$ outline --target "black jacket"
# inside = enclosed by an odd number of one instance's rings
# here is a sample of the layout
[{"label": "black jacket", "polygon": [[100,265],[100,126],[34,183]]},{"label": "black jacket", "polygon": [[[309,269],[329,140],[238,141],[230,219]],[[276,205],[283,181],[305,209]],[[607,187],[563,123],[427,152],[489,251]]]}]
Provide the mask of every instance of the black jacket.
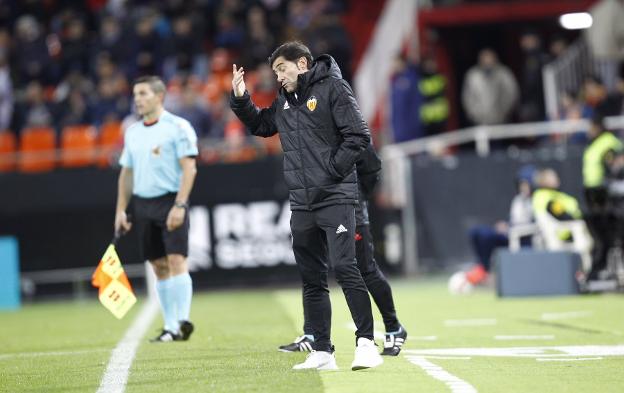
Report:
[{"label": "black jacket", "polygon": [[342,204],[358,204],[358,189],[355,163],[359,159],[361,151],[370,144],[370,134],[350,87],[342,77],[339,69],[333,58],[328,55],[321,55],[316,59],[308,72],[299,75],[296,95],[280,89],[278,96],[269,108],[259,109],[253,104],[247,92],[240,98],[231,94],[230,105],[233,111],[255,136],[269,137],[279,132],[281,142],[284,153],[284,172],[285,180],[290,192],[290,204],[292,210],[312,210],[329,205]]},{"label": "black jacket", "polygon": [[359,187],[360,197],[359,203],[355,210],[356,226],[369,225],[368,202],[380,178],[381,170],[381,160],[377,154],[372,144],[369,144],[366,149],[362,152],[360,157],[356,164]]},{"label": "black jacket", "polygon": [[361,154],[360,158],[356,163],[357,173],[360,189],[361,199],[365,200],[369,200],[380,178],[382,163],[373,146],[370,143],[365,150]]}]

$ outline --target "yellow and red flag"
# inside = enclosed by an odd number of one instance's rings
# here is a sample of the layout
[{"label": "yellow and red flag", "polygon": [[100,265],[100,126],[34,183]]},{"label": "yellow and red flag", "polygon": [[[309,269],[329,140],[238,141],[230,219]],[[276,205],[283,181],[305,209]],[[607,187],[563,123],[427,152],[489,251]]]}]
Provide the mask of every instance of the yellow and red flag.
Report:
[{"label": "yellow and red flag", "polygon": [[136,302],[136,298],[133,292],[132,288],[113,244],[110,244],[103,256],[98,266],[92,276],[92,286],[99,288],[99,300],[109,311],[119,319],[125,315]]}]

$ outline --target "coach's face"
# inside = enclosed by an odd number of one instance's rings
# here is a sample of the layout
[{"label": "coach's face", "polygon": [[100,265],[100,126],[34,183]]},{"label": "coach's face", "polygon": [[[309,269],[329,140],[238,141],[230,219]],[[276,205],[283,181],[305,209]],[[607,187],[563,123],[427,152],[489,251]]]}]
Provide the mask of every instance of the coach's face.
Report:
[{"label": "coach's face", "polygon": [[133,88],[134,101],[137,111],[139,115],[144,116],[153,112],[157,109],[158,105],[162,103],[162,95],[156,94],[148,83],[137,83]]},{"label": "coach's face", "polygon": [[272,64],[272,68],[276,75],[278,83],[288,92],[291,93],[297,90],[297,81],[298,75],[307,72],[307,61],[303,56],[296,61],[292,61],[286,60],[283,56],[279,56]]}]

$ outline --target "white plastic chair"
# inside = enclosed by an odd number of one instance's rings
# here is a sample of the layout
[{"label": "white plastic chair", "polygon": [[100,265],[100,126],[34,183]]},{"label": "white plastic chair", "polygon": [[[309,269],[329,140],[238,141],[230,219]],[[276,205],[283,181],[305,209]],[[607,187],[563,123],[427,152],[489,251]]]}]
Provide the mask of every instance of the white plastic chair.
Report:
[{"label": "white plastic chair", "polygon": [[[544,213],[536,215],[536,223],[544,243],[544,249],[551,251],[571,251],[579,253],[581,257],[583,270],[587,272],[591,269],[592,262],[591,259],[591,252],[593,245],[593,240],[586,225],[585,221],[581,220],[559,221],[548,214]],[[572,236],[572,242],[563,241],[558,234],[563,230],[567,230],[571,232]]]}]

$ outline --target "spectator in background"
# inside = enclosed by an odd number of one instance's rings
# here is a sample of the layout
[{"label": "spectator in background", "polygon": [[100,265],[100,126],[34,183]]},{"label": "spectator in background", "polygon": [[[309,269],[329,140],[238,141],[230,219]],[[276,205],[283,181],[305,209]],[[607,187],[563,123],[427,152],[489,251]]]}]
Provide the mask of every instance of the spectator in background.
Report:
[{"label": "spectator in background", "polygon": [[302,39],[304,33],[308,28],[312,22],[313,18],[313,14],[309,8],[308,4],[302,0],[293,0],[288,2],[286,37],[289,39]]},{"label": "spectator in background", "polygon": [[73,70],[87,75],[89,60],[89,43],[83,20],[75,16],[68,20],[67,25],[61,39],[61,65],[62,73],[66,74]]},{"label": "spectator in background", "polygon": [[393,143],[399,143],[425,136],[421,122],[420,110],[423,100],[419,89],[420,75],[417,65],[412,61],[410,61],[405,57],[401,55],[395,58],[393,75],[391,81],[390,93],[391,105],[391,120],[393,135]]},{"label": "spectator in background", "polygon": [[121,122],[124,117],[129,113],[130,107],[129,100],[126,93],[119,89],[119,85],[112,79],[101,79],[97,87],[97,93],[92,106],[92,115],[94,124],[98,127],[107,122]]},{"label": "spectator in background", "polygon": [[620,65],[616,81],[615,88],[611,95],[611,99],[613,103],[613,115],[615,116],[624,115],[624,62]]},{"label": "spectator in background", "polygon": [[50,127],[54,126],[54,112],[52,106],[45,99],[43,89],[40,82],[33,80],[27,85],[23,99],[20,100],[15,107],[11,128],[18,134],[25,128],[32,127]]},{"label": "spectator in background", "polygon": [[585,31],[586,35],[586,39],[593,54],[596,59],[601,61],[604,81],[606,86],[610,88],[614,87],[617,71],[618,63],[624,61],[624,22],[624,0],[600,0],[589,9],[593,19],[592,25]]},{"label": "spectator in background", "polygon": [[266,63],[266,53],[269,53],[275,45],[275,40],[268,28],[266,19],[266,15],[263,9],[258,6],[253,6],[249,11],[247,18],[247,27],[245,41],[242,52],[244,57],[242,61],[249,69],[254,69]]},{"label": "spectator in background", "polygon": [[16,74],[16,87],[23,87],[33,80],[44,82],[46,74],[46,68],[50,62],[48,51],[44,38],[41,33],[41,27],[34,17],[29,15],[23,15],[17,19],[15,26],[15,51],[14,70]]},{"label": "spectator in background", "polygon": [[[558,118],[555,120],[573,120],[588,119],[592,117],[593,110],[586,104],[577,98],[574,92],[570,90],[561,93],[560,104],[558,111]],[[569,136],[569,142],[577,144],[585,144],[587,141],[586,131],[580,131]],[[555,135],[555,139],[557,139],[559,135]]]},{"label": "spectator in background", "polygon": [[179,116],[188,120],[196,131],[198,137],[211,137],[212,122],[210,113],[201,99],[192,83],[186,82],[182,88],[179,104],[177,108],[172,108],[172,112]]},{"label": "spectator in background", "polygon": [[60,131],[67,126],[84,125],[90,124],[94,121],[92,110],[85,97],[79,88],[74,88],[70,90],[68,97],[59,105],[61,109],[58,118],[58,127]]},{"label": "spectator in background", "polygon": [[222,12],[219,16],[217,22],[218,30],[214,40],[215,46],[217,47],[229,49],[240,49],[243,44],[245,36],[245,32],[240,25],[236,23],[234,17],[226,12]]},{"label": "spectator in background", "polygon": [[[531,194],[534,187],[534,182],[535,168],[531,165],[527,165],[520,168],[516,176],[517,194],[512,200],[510,210],[509,221],[499,221],[492,226],[484,225],[474,226],[470,231],[470,238],[473,250],[478,259],[478,263],[469,271],[466,274],[468,281],[474,285],[485,282],[488,278],[491,266],[491,257],[494,250],[499,247],[507,247],[509,240],[508,235],[510,226],[523,225],[530,224],[533,220],[533,215],[531,198]],[[531,246],[531,241],[530,237],[525,237],[521,239],[521,246]]]},{"label": "spectator in background", "polygon": [[203,47],[201,31],[196,31],[201,27],[194,24],[190,16],[186,15],[182,15],[175,18],[173,22],[173,33],[169,40],[168,56],[165,59],[163,69],[165,80],[169,81],[177,74],[182,73],[194,76],[201,80],[205,79],[207,75],[208,65],[208,59],[203,51]]},{"label": "spectator in background", "polygon": [[0,133],[10,127],[14,104],[13,99],[13,92],[12,83],[10,75],[10,69],[8,61],[8,53],[0,49]]},{"label": "spectator in background", "polygon": [[110,56],[107,52],[101,52],[98,56],[95,66],[95,74],[92,78],[94,82],[98,83],[103,80],[107,80],[107,82],[115,85],[115,89],[118,93],[127,95],[129,92],[129,85],[125,75],[119,68],[117,64],[113,62]]},{"label": "spectator in background", "polygon": [[511,71],[505,66],[499,63],[497,54],[491,49],[487,48],[479,52],[478,64],[469,69],[465,79],[462,91],[462,103],[469,120],[476,125],[486,125],[503,124],[509,120],[518,100],[518,85]]},{"label": "spectator in background", "polygon": [[430,136],[438,134],[446,130],[446,125],[449,115],[449,105],[446,96],[446,77],[438,72],[435,60],[431,57],[423,57],[421,64],[420,72],[419,90],[422,98],[422,102],[420,110],[420,117],[422,126],[426,135]]},{"label": "spectator in background", "polygon": [[133,44],[130,50],[130,61],[128,67],[129,79],[133,79],[139,75],[160,74],[164,47],[162,37],[157,33],[156,26],[158,15],[154,10],[147,10],[141,15],[136,23],[135,28],[131,37],[129,37],[129,41]]},{"label": "spectator in background", "polygon": [[56,87],[54,91],[53,98],[55,104],[59,104],[67,100],[72,90],[79,90],[85,97],[93,93],[95,89],[95,87],[91,79],[82,74],[78,71],[73,71],[68,74],[65,77]]},{"label": "spectator in background", "polygon": [[550,42],[549,49],[549,57],[550,57],[549,61],[553,61],[558,59],[568,48],[568,42],[564,37],[556,35],[558,36],[554,36]]},{"label": "spectator in background", "polygon": [[130,55],[130,43],[119,22],[115,17],[107,15],[103,17],[100,23],[98,34],[96,34],[95,39],[91,46],[92,51],[90,57],[95,63],[91,65],[93,73],[97,67],[97,60],[105,53],[109,59],[116,64],[124,65],[122,70],[127,72],[125,63]]},{"label": "spectator in background", "polygon": [[543,121],[545,118],[545,109],[543,85],[542,73],[542,69],[547,62],[547,55],[543,52],[541,39],[534,31],[528,31],[521,35],[520,44],[524,57],[520,90],[521,90],[519,111],[518,115],[521,122],[532,122]]},{"label": "spectator in background", "polygon": [[341,69],[344,79],[350,82],[352,77],[351,68],[351,58],[352,52],[351,39],[346,31],[337,15],[324,15],[321,17],[317,18],[311,28],[307,33],[306,41],[311,43],[310,49],[315,53],[331,53]]},{"label": "spectator in background", "polygon": [[611,116],[616,116],[622,113],[622,95],[617,93],[609,94],[608,91],[601,78],[597,76],[590,75],[585,77],[583,84],[586,102],[593,110],[593,115],[602,117]]}]

